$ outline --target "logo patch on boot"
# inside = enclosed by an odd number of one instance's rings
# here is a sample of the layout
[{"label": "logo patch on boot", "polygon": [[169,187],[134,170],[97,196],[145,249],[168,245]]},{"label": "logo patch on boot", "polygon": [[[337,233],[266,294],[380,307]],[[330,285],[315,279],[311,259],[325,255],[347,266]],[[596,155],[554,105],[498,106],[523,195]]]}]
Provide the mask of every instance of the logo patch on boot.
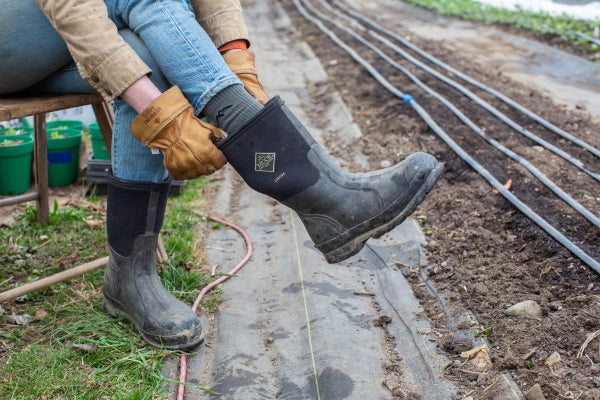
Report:
[{"label": "logo patch on boot", "polygon": [[262,172],[274,172],[275,168],[275,163],[276,153],[255,153],[255,171]]}]

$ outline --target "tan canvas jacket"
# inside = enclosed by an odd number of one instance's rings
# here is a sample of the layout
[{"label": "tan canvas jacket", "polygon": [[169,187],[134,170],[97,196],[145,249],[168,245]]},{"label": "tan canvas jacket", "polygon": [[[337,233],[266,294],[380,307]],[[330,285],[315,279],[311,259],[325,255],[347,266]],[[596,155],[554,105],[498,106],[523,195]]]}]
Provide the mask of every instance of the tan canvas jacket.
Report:
[{"label": "tan canvas jacket", "polygon": [[[103,0],[36,0],[40,7],[57,31],[65,41],[82,77],[109,102],[117,97],[128,87],[139,78],[151,72],[149,68],[118,34],[116,26],[108,17],[107,10]],[[197,19],[218,47],[232,40],[243,39],[248,40],[248,35],[239,0],[190,0]]]}]

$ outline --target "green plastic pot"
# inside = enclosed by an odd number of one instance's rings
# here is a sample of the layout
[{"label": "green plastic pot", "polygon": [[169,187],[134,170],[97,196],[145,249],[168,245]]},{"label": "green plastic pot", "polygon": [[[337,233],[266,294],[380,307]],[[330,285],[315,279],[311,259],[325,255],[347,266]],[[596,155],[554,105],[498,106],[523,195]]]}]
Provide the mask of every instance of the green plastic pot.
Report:
[{"label": "green plastic pot", "polygon": [[0,195],[15,195],[24,193],[29,189],[31,181],[31,170],[33,151],[33,139],[27,135],[15,135],[10,137],[0,137]]},{"label": "green plastic pot", "polygon": [[93,159],[100,160],[110,160],[110,155],[99,127],[97,123],[92,123],[88,125],[91,138]]},{"label": "green plastic pot", "polygon": [[67,186],[73,183],[77,180],[79,171],[79,160],[80,148],[82,137],[82,130],[59,129],[58,131],[54,130],[47,132],[48,162],[48,181],[50,187]]},{"label": "green plastic pot", "polygon": [[0,139],[1,139],[5,136],[23,135],[27,135],[32,136],[33,134],[33,130],[32,128],[22,127],[12,127],[8,128],[0,128]]},{"label": "green plastic pot", "polygon": [[76,120],[53,120],[55,121],[50,121],[46,123],[46,128],[47,132],[54,130],[62,130],[66,129],[83,131],[83,122]]}]

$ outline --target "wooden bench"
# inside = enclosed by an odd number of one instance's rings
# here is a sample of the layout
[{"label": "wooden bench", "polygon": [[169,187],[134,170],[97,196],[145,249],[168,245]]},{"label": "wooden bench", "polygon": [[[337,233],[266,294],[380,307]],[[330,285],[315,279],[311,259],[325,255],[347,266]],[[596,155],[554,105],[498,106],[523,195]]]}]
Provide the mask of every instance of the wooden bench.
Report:
[{"label": "wooden bench", "polygon": [[[34,185],[37,191],[0,199],[0,207],[33,200],[37,200],[37,215],[38,221],[49,222],[48,162],[47,155],[46,119],[46,113],[87,105],[91,105],[93,109],[100,129],[109,153],[111,152],[111,146],[114,117],[112,110],[100,95],[86,94],[75,94],[71,95],[43,95],[32,97],[0,97],[0,122],[30,116],[34,116]],[[108,260],[108,256],[98,259],[4,292],[0,292],[0,302],[15,298],[105,266]],[[167,261],[168,257],[159,235],[157,250],[158,261]]]},{"label": "wooden bench", "polygon": [[100,130],[110,154],[114,116],[111,108],[100,95],[88,94],[72,94],[68,95],[11,96],[7,97],[0,97],[0,122],[30,116],[34,116],[34,181],[35,191],[0,199],[0,207],[35,200],[37,201],[37,219],[41,222],[48,222],[49,218],[48,162],[47,156],[46,113],[88,105],[92,105]]}]

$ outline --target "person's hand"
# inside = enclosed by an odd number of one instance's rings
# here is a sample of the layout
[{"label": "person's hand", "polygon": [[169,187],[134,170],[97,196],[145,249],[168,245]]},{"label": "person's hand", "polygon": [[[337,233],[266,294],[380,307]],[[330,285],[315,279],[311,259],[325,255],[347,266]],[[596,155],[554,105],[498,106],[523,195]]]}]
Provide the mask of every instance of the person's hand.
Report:
[{"label": "person's hand", "polygon": [[222,54],[223,58],[230,68],[240,79],[249,93],[259,102],[264,105],[269,99],[262,85],[258,79],[258,75],[255,65],[255,57],[254,53],[248,50],[233,50]]},{"label": "person's hand", "polygon": [[162,151],[165,165],[173,179],[177,180],[192,179],[215,172],[226,164],[226,158],[214,144],[225,138],[219,129],[198,119],[194,114],[191,106],[177,86],[173,86],[158,97],[135,118],[130,127],[132,134],[147,147],[159,149]]}]

